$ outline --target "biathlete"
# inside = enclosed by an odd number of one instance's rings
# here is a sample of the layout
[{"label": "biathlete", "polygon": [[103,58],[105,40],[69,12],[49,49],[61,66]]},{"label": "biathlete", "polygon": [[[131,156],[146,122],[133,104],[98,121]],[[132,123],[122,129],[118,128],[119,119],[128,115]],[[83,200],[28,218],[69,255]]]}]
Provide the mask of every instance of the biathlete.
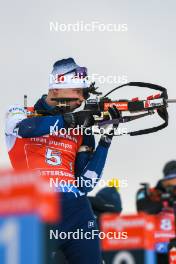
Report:
[{"label": "biathlete", "polygon": [[[48,113],[48,115],[28,117],[28,109],[20,105],[14,105],[10,107],[7,113],[5,134],[9,157],[12,165],[14,169],[38,169],[43,177],[50,177],[59,179],[59,184],[55,190],[62,193],[61,200],[62,204],[61,221],[56,225],[59,233],[64,232],[66,233],[80,230],[84,233],[98,229],[96,223],[93,213],[88,201],[87,193],[93,190],[95,186],[101,178],[103,169],[105,165],[109,147],[110,147],[113,135],[102,135],[95,150],[95,140],[93,135],[79,134],[80,135],[58,133],[57,135],[51,133],[51,128],[57,125],[58,131],[62,129],[74,128],[78,126],[90,127],[94,125],[94,118],[89,112],[75,111],[85,100],[88,96],[90,83],[87,79],[87,68],[78,66],[72,58],[68,58],[56,62],[53,66],[53,70],[50,78],[48,94],[41,97],[35,104],[33,108],[30,112],[39,112]],[[100,246],[98,235],[90,239],[84,237],[77,239],[72,238],[58,239],[58,246],[63,252],[68,262],[74,264],[98,264],[102,263]],[[58,110],[58,102],[51,98],[63,99],[62,98],[72,99],[67,101],[68,108]],[[108,110],[111,119],[119,118],[119,113],[117,109],[113,107]],[[80,184],[74,185],[75,179]]]}]

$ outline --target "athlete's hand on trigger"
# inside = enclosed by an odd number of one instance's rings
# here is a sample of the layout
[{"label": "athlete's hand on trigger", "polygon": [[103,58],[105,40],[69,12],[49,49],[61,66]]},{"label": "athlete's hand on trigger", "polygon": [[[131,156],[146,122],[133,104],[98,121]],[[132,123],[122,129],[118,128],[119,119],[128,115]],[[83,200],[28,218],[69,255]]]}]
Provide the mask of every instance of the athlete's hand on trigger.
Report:
[{"label": "athlete's hand on trigger", "polygon": [[109,112],[110,120],[112,120],[112,122],[115,118],[116,119],[116,123],[112,124],[110,124],[102,126],[103,135],[102,135],[100,140],[100,144],[107,146],[110,146],[112,139],[114,135],[114,129],[117,129],[119,124],[119,121],[118,120],[121,116],[121,114],[118,109],[114,106],[113,107],[109,107],[108,112]]},{"label": "athlete's hand on trigger", "polygon": [[[110,118],[111,120],[118,119],[121,117],[121,113],[120,112],[116,107],[114,104],[113,107],[109,107],[108,111],[109,113]],[[119,124],[119,122],[113,124],[113,128],[118,128]]]},{"label": "athlete's hand on trigger", "polygon": [[112,124],[106,124],[108,125],[101,126],[104,135],[106,135],[112,138],[112,137],[114,133],[114,129],[117,129],[119,124],[119,122],[118,121],[121,116],[121,115],[118,109],[114,106],[113,107],[109,107],[108,111],[111,122],[112,121],[114,121],[112,120],[117,121]]}]

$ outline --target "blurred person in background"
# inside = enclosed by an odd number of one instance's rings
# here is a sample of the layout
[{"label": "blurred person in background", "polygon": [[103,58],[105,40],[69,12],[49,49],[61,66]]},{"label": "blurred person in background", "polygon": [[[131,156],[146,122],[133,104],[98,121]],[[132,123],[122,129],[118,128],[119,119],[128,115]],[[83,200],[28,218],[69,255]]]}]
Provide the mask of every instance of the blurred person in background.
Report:
[{"label": "blurred person in background", "polygon": [[172,210],[173,206],[173,202],[176,201],[176,160],[173,160],[166,163],[163,169],[163,178],[159,180],[154,188],[150,188],[150,187],[146,185],[145,187],[139,189],[136,196],[136,201],[137,211],[142,211],[151,214],[157,214],[161,212],[163,208],[164,204],[163,203],[165,200],[165,205]]},{"label": "blurred person in background", "polygon": [[[136,196],[136,201],[137,211],[139,212],[143,212],[154,215],[157,215],[162,212],[163,213],[169,213],[173,214],[175,210],[174,210],[176,199],[176,160],[173,160],[166,163],[163,169],[163,178],[158,181],[155,187],[151,188],[148,184],[144,184],[143,183],[144,187],[139,189]],[[157,252],[157,263],[161,264],[165,264],[169,263],[168,256],[168,249],[167,245],[168,243],[167,241],[165,242],[160,244],[160,245]]]},{"label": "blurred person in background", "polygon": [[110,213],[121,213],[122,209],[122,205],[120,193],[119,194],[118,180],[116,179],[112,179],[108,182],[108,186],[105,187],[101,189],[97,192],[95,196],[88,196],[90,202],[93,210],[97,218],[103,213],[109,212]]}]

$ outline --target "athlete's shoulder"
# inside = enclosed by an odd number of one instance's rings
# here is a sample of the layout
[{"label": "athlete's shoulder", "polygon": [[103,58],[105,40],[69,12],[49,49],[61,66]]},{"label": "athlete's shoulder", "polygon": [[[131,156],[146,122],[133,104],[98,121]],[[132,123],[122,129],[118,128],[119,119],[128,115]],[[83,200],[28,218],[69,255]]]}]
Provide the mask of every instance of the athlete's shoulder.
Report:
[{"label": "athlete's shoulder", "polygon": [[19,104],[14,104],[10,106],[7,108],[6,115],[6,117],[17,115],[26,115],[26,109],[22,106]]},{"label": "athlete's shoulder", "polygon": [[7,110],[5,115],[6,119],[5,126],[5,131],[6,135],[16,135],[15,131],[14,133],[14,129],[15,129],[17,124],[24,119],[27,118],[27,114],[25,108],[18,104],[14,104],[14,105],[9,106]]}]

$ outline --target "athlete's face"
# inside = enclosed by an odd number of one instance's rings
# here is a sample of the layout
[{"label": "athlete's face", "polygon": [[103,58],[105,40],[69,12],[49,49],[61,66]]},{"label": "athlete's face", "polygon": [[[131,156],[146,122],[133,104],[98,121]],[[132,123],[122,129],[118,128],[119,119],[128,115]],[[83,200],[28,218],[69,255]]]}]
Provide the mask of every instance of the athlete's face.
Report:
[{"label": "athlete's face", "polygon": [[[50,98],[75,98],[75,101],[68,102],[68,103],[70,106],[70,110],[72,110],[72,111],[77,108],[81,106],[82,102],[85,100],[83,94],[83,89],[77,88],[73,88],[75,89],[56,89],[50,90],[49,95]],[[53,101],[56,106],[57,104],[58,103]]]}]

